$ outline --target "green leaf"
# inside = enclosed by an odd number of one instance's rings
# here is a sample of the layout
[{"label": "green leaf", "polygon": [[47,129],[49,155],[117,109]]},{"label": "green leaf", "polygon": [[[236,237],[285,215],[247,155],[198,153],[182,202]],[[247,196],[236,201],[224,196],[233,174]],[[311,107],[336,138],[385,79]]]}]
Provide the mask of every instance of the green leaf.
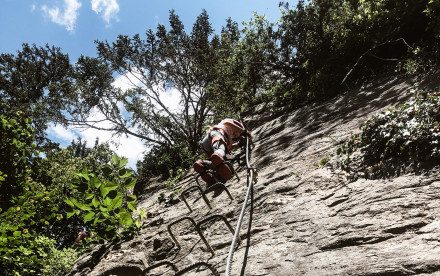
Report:
[{"label": "green leaf", "polygon": [[97,188],[99,188],[101,184],[101,183],[98,177],[94,176],[90,179],[90,184]]},{"label": "green leaf", "polygon": [[99,202],[96,198],[95,196],[92,200],[92,204],[96,209],[98,207],[99,203]]},{"label": "green leaf", "polygon": [[88,223],[86,222],[93,220],[93,218],[95,214],[94,212],[89,212],[88,214],[84,216],[84,223]]},{"label": "green leaf", "polygon": [[140,228],[141,225],[140,220],[136,220],[135,223],[137,228]]},{"label": "green leaf", "polygon": [[127,202],[127,205],[130,210],[136,210],[136,203],[134,202]]},{"label": "green leaf", "polygon": [[102,205],[100,205],[99,208],[103,214],[103,215],[107,217],[108,216],[107,214],[108,210],[105,206],[106,206],[107,206],[107,203],[104,199],[104,204],[106,205],[104,206]]},{"label": "green leaf", "polygon": [[112,190],[109,188],[107,188],[103,186],[101,186],[101,196],[104,198],[106,198],[107,194]]},{"label": "green leaf", "polygon": [[105,176],[109,176],[111,175],[113,171],[111,167],[108,165],[106,165],[102,167],[101,170],[104,174]]},{"label": "green leaf", "polygon": [[126,178],[131,176],[134,172],[135,171],[125,169],[124,167],[123,169],[119,170],[119,173],[118,171],[120,178]]},{"label": "green leaf", "polygon": [[64,202],[71,206],[72,207],[74,207],[74,203],[70,200],[68,199],[64,199]]},{"label": "green leaf", "polygon": [[126,201],[136,201],[137,198],[136,195],[131,195],[126,197],[129,199]]},{"label": "green leaf", "polygon": [[122,204],[122,197],[123,196],[119,195],[117,196],[113,199],[108,207],[111,209],[115,209],[121,206]]},{"label": "green leaf", "polygon": [[123,168],[128,162],[128,159],[127,158],[123,158],[120,160],[119,167],[119,168]]},{"label": "green leaf", "polygon": [[122,225],[130,226],[134,223],[133,222],[131,215],[127,210],[123,209],[122,208],[119,214],[120,215],[119,222]]},{"label": "green leaf", "polygon": [[138,209],[138,212],[140,216],[141,220],[146,217],[146,213],[145,210],[141,209]]},{"label": "green leaf", "polygon": [[88,182],[89,180],[88,172],[86,168],[85,168],[81,171],[83,172],[78,173],[78,172],[74,174],[78,177],[81,177],[87,180]]},{"label": "green leaf", "polygon": [[93,209],[87,205],[77,201],[77,200],[73,198],[71,199],[72,201],[75,205],[75,206],[84,211],[88,211]]},{"label": "green leaf", "polygon": [[111,226],[109,226],[104,230],[107,232],[108,232],[114,229],[116,227],[109,225]]},{"label": "green leaf", "polygon": [[112,156],[112,161],[114,165],[118,165],[119,158],[115,152]]},{"label": "green leaf", "polygon": [[21,235],[21,231],[14,231],[13,234],[14,237],[17,237]]},{"label": "green leaf", "polygon": [[107,188],[111,188],[112,190],[117,188],[118,186],[117,184],[111,181],[106,181],[104,184],[105,187]]}]

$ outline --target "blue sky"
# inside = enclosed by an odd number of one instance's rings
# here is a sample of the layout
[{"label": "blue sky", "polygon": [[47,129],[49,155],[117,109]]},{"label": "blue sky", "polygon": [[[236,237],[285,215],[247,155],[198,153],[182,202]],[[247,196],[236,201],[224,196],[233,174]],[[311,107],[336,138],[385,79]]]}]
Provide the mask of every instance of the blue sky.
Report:
[{"label": "blue sky", "polygon": [[[280,18],[281,14],[278,7],[279,0],[162,0],[158,1],[140,0],[35,0],[0,0],[0,53],[14,53],[22,48],[22,43],[35,44],[40,47],[47,44],[61,48],[62,52],[69,54],[72,63],[82,54],[88,56],[96,56],[96,49],[95,40],[107,40],[111,42],[116,40],[118,34],[133,36],[138,33],[142,38],[146,30],[151,29],[155,30],[158,24],[163,24],[168,27],[169,10],[174,9],[189,32],[198,15],[205,9],[209,16],[215,33],[219,33],[228,16],[238,23],[246,21],[253,17],[254,11],[261,15],[265,14],[270,22],[274,22]],[[64,129],[58,126],[48,130],[50,137],[64,146],[68,145],[73,138],[80,136],[88,141],[88,145],[93,145],[96,137],[99,136],[101,142],[111,140],[110,133],[101,133],[95,130],[80,131],[75,129]],[[120,146],[112,146],[119,154],[129,158],[129,165],[133,168],[137,159],[141,159],[144,148],[142,141],[132,137],[122,137],[114,142]],[[170,105],[176,104],[171,97]]]}]

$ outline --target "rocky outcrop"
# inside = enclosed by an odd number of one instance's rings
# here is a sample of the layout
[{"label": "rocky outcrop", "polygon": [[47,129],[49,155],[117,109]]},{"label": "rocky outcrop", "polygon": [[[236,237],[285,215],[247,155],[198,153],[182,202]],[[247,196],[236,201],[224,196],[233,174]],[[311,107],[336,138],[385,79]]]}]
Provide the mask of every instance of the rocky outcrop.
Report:
[{"label": "rocky outcrop", "polygon": [[[255,146],[252,153],[251,163],[257,170],[257,181],[254,186],[252,201],[248,206],[240,234],[241,240],[233,259],[230,275],[440,275],[440,192],[440,167],[435,167],[421,174],[407,174],[391,179],[368,180],[352,173],[317,165],[321,160],[334,154],[340,143],[358,131],[359,124],[377,112],[407,100],[409,96],[406,92],[415,85],[399,78],[355,91],[350,91],[326,103],[307,106],[289,113],[273,110],[268,106],[258,106],[246,114],[245,121],[251,127]],[[171,230],[180,246],[179,250],[168,231],[167,225],[183,217],[190,217],[197,223],[214,214],[221,214],[235,228],[246,191],[246,169],[236,168],[240,179],[234,178],[226,184],[232,196],[232,201],[225,192],[216,191],[206,194],[212,209],[207,206],[197,189],[186,195],[188,203],[193,211],[189,210],[183,201],[176,199],[173,205],[167,207],[157,201],[160,193],[170,194],[169,190],[160,183],[147,187],[139,205],[151,214],[140,236],[130,241],[101,245],[93,252],[79,260],[69,275],[140,275],[142,270],[155,264],[165,264],[150,270],[148,275],[174,275],[175,271],[202,260],[213,266],[220,274],[224,273],[232,234],[226,223],[220,219],[208,221],[201,226],[201,233],[215,254],[213,255],[188,218],[171,226]],[[205,265],[190,271],[187,275],[212,275]],[[189,175],[179,184],[186,188],[195,184],[194,175]]]}]

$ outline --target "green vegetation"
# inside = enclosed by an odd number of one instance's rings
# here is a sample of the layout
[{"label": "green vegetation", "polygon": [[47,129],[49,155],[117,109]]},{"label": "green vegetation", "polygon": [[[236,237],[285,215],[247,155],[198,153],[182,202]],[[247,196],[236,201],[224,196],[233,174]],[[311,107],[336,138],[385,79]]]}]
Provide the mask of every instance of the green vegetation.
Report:
[{"label": "green vegetation", "polygon": [[[45,158],[39,157],[39,148],[36,143],[31,119],[26,117],[19,111],[14,111],[5,104],[2,104],[0,135],[0,163],[1,167],[0,178],[1,197],[0,208],[0,272],[4,275],[63,275],[73,264],[80,252],[76,249],[70,248],[76,236],[76,228],[85,226],[94,233],[97,239],[102,238],[109,240],[136,234],[142,224],[139,219],[132,219],[134,209],[142,219],[144,212],[136,209],[136,198],[127,193],[127,189],[134,186],[136,179],[131,176],[133,171],[125,169],[126,159],[121,159],[112,153],[107,144],[96,144],[91,150],[79,141],[64,149],[53,149],[47,153]],[[86,177],[95,175],[93,173],[103,172],[98,181],[93,182],[94,186],[100,188],[98,182],[102,184],[105,195],[101,194],[91,199],[99,209],[96,220],[89,222],[90,212],[86,214],[78,211],[73,215],[69,212],[72,208],[64,199],[72,196],[81,208],[90,208],[85,204],[80,206],[89,199],[90,193],[83,193],[80,187],[72,186],[68,183],[77,183],[83,178],[86,171]],[[123,198],[121,206],[109,199],[111,190],[117,190],[115,198]],[[114,235],[102,234],[103,220],[106,224],[105,229],[112,227]],[[98,214],[103,216],[110,214],[120,219],[101,219]],[[118,166],[118,171],[108,173],[111,166]],[[104,165],[111,159],[113,165]],[[88,174],[86,167],[94,172]],[[96,200],[101,201],[97,206]]]},{"label": "green vegetation", "polygon": [[[80,173],[76,173],[76,177],[72,181],[72,186],[77,193],[74,196],[64,200],[73,210],[67,212],[67,218],[74,216],[78,216],[82,217],[84,225],[88,227],[97,239],[103,238],[110,241],[137,234],[141,227],[141,221],[145,216],[146,211],[136,208],[136,195],[129,195],[128,189],[133,189],[136,183],[136,178],[130,177],[135,171],[124,169],[127,162],[126,158],[119,158],[115,153],[112,157],[112,163],[101,167],[99,174],[89,173],[86,168]],[[134,211],[138,212],[138,218],[134,218]]]},{"label": "green vegetation", "polygon": [[[200,13],[188,34],[177,13],[170,11],[169,26],[158,25],[156,30],[146,30],[145,35],[119,35],[114,42],[97,41],[97,58],[82,56],[74,62],[56,46],[25,45],[14,54],[0,54],[0,216],[0,274],[9,275],[51,274],[68,269],[78,252],[70,249],[78,226],[94,231],[96,239],[112,240],[129,237],[137,233],[142,225],[143,212],[137,209],[134,197],[129,192],[136,182],[133,171],[125,168],[126,159],[115,156],[107,144],[97,144],[89,148],[79,139],[66,148],[61,148],[47,137],[46,131],[49,125],[56,124],[94,128],[110,131],[115,135],[133,135],[144,140],[150,150],[138,164],[139,183],[158,175],[171,186],[181,178],[199,153],[199,143],[206,125],[216,123],[226,116],[236,118],[245,108],[264,102],[269,109],[281,105],[293,109],[308,103],[327,100],[349,87],[359,86],[383,77],[398,74],[423,74],[438,67],[440,52],[440,0],[301,0],[295,8],[286,3],[279,4],[283,16],[276,22],[269,22],[264,15],[255,14],[242,28],[231,19],[227,19],[223,28],[218,33],[212,28],[206,11]],[[391,175],[411,167],[417,168],[431,161],[437,162],[439,153],[438,138],[439,120],[438,93],[418,92],[415,100],[371,119],[362,126],[362,133],[349,141],[338,151],[343,157],[342,167],[354,168],[355,154],[361,152],[362,164],[372,177]],[[112,85],[116,75],[136,78],[139,85],[123,90]],[[175,90],[180,97],[180,109],[175,110],[165,105],[160,96]],[[101,113],[109,123],[105,127],[90,119],[90,113]],[[167,203],[172,202],[172,194],[159,199]],[[396,158],[405,162],[402,168],[393,162]],[[330,159],[322,159],[319,166],[331,163]]]},{"label": "green vegetation", "polygon": [[[440,93],[435,91],[413,91],[415,97],[407,103],[388,110],[374,116],[361,125],[361,133],[353,136],[339,148],[337,154],[343,157],[340,163],[341,167],[348,170],[363,171],[371,178],[394,176],[409,170],[414,171],[420,170],[424,165],[437,164],[440,159]],[[352,157],[356,150],[360,153],[356,157]]]}]

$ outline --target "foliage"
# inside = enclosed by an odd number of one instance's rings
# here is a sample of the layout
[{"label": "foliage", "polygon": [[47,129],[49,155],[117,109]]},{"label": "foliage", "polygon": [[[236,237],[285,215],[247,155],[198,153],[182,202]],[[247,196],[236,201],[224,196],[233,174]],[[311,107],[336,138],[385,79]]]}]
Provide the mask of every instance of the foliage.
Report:
[{"label": "foliage", "polygon": [[73,145],[65,149],[53,149],[47,153],[45,158],[37,156],[39,149],[34,140],[32,121],[24,116],[22,112],[14,112],[2,103],[0,118],[2,124],[0,130],[1,168],[0,183],[2,190],[1,196],[2,200],[0,210],[0,273],[7,275],[33,275],[37,274],[50,275],[56,275],[68,269],[75,260],[76,252],[66,248],[72,244],[76,227],[83,226],[83,222],[73,217],[67,218],[66,213],[68,205],[63,201],[65,197],[76,193],[67,185],[74,177],[74,170],[80,170],[87,167],[94,171],[111,158],[110,151],[108,144],[97,144],[93,149],[85,149],[86,156],[75,157],[78,148]]},{"label": "foliage", "polygon": [[195,156],[191,153],[189,149],[179,145],[175,145],[171,146],[157,146],[152,148],[145,156],[142,162],[138,162],[138,172],[141,179],[147,179],[154,176],[161,176],[163,181],[164,180],[175,177],[174,173],[171,171],[185,171],[191,166]]},{"label": "foliage", "polygon": [[43,261],[42,264],[43,268],[42,271],[42,275],[53,276],[60,276],[64,275],[72,268],[78,257],[79,253],[75,250],[71,248],[67,248],[59,249],[55,246],[55,240],[50,240],[44,237],[37,237],[37,239],[47,239],[46,243],[49,245],[48,253],[43,253],[42,256]]},{"label": "foliage", "polygon": [[[17,184],[23,187],[23,191],[18,196],[14,196],[11,201],[11,206],[3,212],[0,209],[0,266],[5,273],[11,273],[15,275],[33,275],[40,272],[45,268],[45,261],[52,260],[52,254],[61,254],[54,248],[54,244],[60,245],[56,238],[62,233],[56,231],[65,219],[62,213],[58,208],[56,197],[58,195],[53,191],[48,191],[45,186],[29,177],[27,177],[25,181]],[[66,270],[70,261],[65,259],[60,255],[58,261],[64,263]]]},{"label": "foliage", "polygon": [[[89,173],[86,168],[81,173],[76,173],[76,177],[72,182],[72,187],[78,191],[79,197],[71,197],[65,201],[73,210],[67,213],[67,217],[78,216],[82,217],[84,223],[90,230],[97,239],[113,240],[126,237],[137,233],[141,226],[141,221],[145,216],[145,211],[136,208],[136,196],[129,194],[128,190],[133,188],[136,182],[135,178],[131,177],[134,171],[124,168],[128,161],[126,158],[119,158],[115,153],[112,157],[112,163],[101,167],[99,174]],[[139,212],[139,218],[134,218],[134,211]]]},{"label": "foliage", "polygon": [[24,43],[22,50],[17,51],[17,55],[7,54],[0,54],[0,97],[4,103],[8,104],[13,113],[18,111],[23,113],[27,117],[32,118],[36,132],[37,144],[44,142],[45,132],[49,122],[63,117],[64,106],[72,99],[73,95],[72,67],[69,61],[68,55],[62,53],[59,48],[46,46],[44,47],[30,46]]},{"label": "foliage", "polygon": [[276,68],[278,72],[277,89],[273,91],[275,98],[284,101],[288,100],[295,106],[302,102],[327,100],[341,90],[343,81],[345,85],[361,83],[386,74],[392,74],[399,62],[405,61],[409,58],[414,59],[413,49],[420,47],[427,53],[431,52],[433,44],[438,43],[438,35],[435,39],[432,23],[436,20],[429,21],[424,10],[428,8],[428,13],[436,14],[437,10],[432,1],[405,1],[383,0],[365,1],[361,0],[347,1],[313,0],[315,1],[299,1],[296,9],[290,8],[288,4],[283,4],[282,16],[276,33],[274,37],[279,43],[277,64]]},{"label": "foliage", "polygon": [[353,166],[353,159],[349,157],[359,149],[361,153],[361,168],[368,171],[369,177],[384,176],[398,174],[410,166],[414,169],[418,169],[429,162],[438,162],[440,157],[440,92],[416,91],[414,99],[407,103],[388,110],[374,116],[361,125],[361,133],[352,137],[338,149],[338,155],[346,156],[341,165],[346,168]]},{"label": "foliage", "polygon": [[181,169],[183,168],[179,168],[176,170],[171,169],[169,173],[170,176],[169,177],[164,183],[168,185],[171,189],[172,188],[181,180],[184,175],[186,171],[187,170]]},{"label": "foliage", "polygon": [[26,180],[27,174],[27,169],[33,154],[38,155],[34,141],[34,129],[30,126],[32,120],[23,116],[23,113],[19,111],[14,112],[8,105],[1,103],[0,108],[0,119],[1,123],[0,134],[0,188],[3,190],[0,194],[0,208],[8,208],[8,203],[12,196],[16,196],[23,190],[23,186],[18,185]]},{"label": "foliage", "polygon": [[265,90],[269,89],[270,81],[276,73],[273,69],[273,64],[276,58],[276,42],[273,38],[274,28],[275,24],[268,21],[264,15],[259,15],[255,13],[253,18],[244,24],[244,29],[239,31],[237,23],[228,18],[226,26],[222,30],[219,45],[219,57],[215,67],[216,77],[209,85],[211,95],[209,103],[213,108],[215,112],[214,116],[216,120],[220,120],[226,117],[236,117],[240,112],[256,103]]},{"label": "foliage", "polygon": [[[213,67],[216,60],[216,44],[209,39],[213,32],[206,10],[201,13],[194,24],[191,33],[187,34],[182,23],[177,15],[171,10],[169,20],[171,29],[167,30],[164,25],[158,25],[156,33],[151,29],[146,31],[145,41],[137,34],[131,37],[120,35],[115,43],[97,42],[99,59],[86,61],[81,68],[85,73],[90,66],[98,79],[104,79],[108,74],[104,67],[126,78],[134,86],[124,91],[113,87],[105,87],[98,97],[94,97],[95,101],[91,101],[86,98],[89,93],[85,92],[81,96],[88,105],[87,108],[78,108],[72,118],[71,122],[87,127],[110,130],[116,133],[133,135],[142,139],[150,146],[164,146],[169,147],[175,144],[180,144],[194,153],[198,148],[198,140],[202,135],[202,127],[211,109],[207,104],[209,96],[206,86],[214,79]],[[91,111],[99,111],[111,125],[108,129],[88,120]],[[180,106],[176,111],[166,104],[164,97],[175,91],[179,98]]]}]

